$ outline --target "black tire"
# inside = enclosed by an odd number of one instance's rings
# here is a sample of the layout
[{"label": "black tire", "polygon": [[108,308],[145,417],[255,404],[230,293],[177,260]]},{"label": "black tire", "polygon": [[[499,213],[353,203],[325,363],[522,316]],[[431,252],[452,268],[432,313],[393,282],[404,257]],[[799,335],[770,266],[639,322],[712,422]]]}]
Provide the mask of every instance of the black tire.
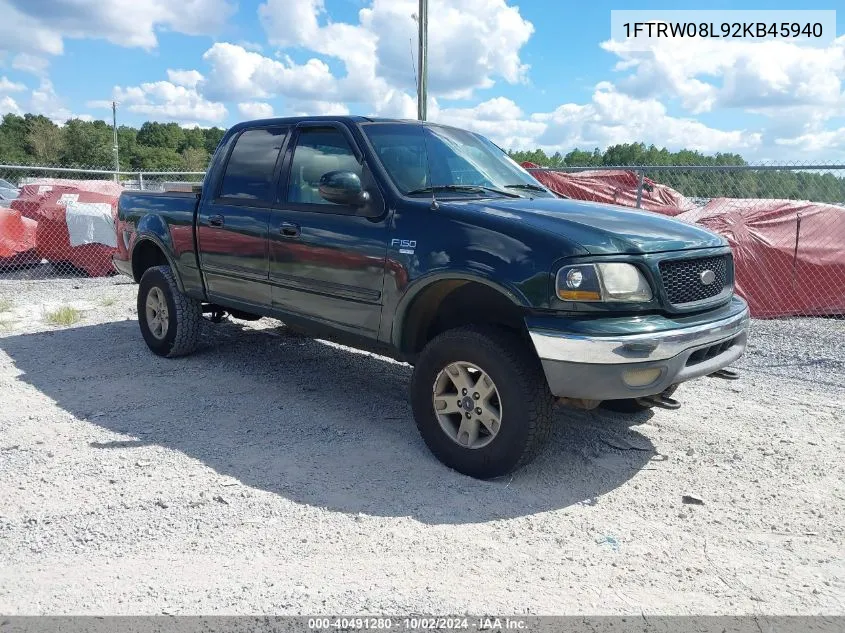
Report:
[{"label": "black tire", "polygon": [[[601,403],[600,407],[606,410],[619,413],[632,414],[647,411],[655,407],[640,404],[634,399],[621,399],[619,400],[606,400]],[[662,393],[667,397],[671,397],[677,389],[679,385],[673,385]]]},{"label": "black tire", "polygon": [[[486,479],[508,474],[533,460],[547,442],[551,430],[554,399],[549,389],[539,361],[528,344],[517,335],[497,328],[480,326],[468,326],[447,331],[430,341],[417,359],[411,381],[411,402],[418,429],[427,446],[441,462],[459,472],[480,479]],[[472,363],[485,372],[494,382],[501,398],[501,419],[499,429],[489,444],[480,448],[468,448],[459,444],[446,434],[438,421],[433,402],[433,388],[438,375],[449,365],[460,361]]]},{"label": "black tire", "polygon": [[[190,354],[198,347],[202,320],[202,304],[180,292],[172,272],[169,266],[157,266],[145,271],[140,281],[137,301],[138,319],[142,335],[150,350],[160,356],[171,358]],[[146,310],[147,298],[154,288],[163,294],[168,309],[168,322],[162,338],[155,336],[148,321]]]}]

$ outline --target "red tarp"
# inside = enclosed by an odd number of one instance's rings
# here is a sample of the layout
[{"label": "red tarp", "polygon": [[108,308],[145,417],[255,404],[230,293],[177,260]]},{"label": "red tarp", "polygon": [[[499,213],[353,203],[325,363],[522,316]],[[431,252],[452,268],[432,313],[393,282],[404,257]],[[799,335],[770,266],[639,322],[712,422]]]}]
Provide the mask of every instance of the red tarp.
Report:
[{"label": "red tarp", "polygon": [[765,318],[804,315],[845,315],[845,209],[833,205],[789,200],[715,198],[704,207],[681,214],[677,219],[703,226],[725,237],[733,247],[736,272],[736,289],[748,302],[753,316]]},{"label": "red tarp", "polygon": [[37,223],[33,220],[22,216],[19,211],[9,208],[0,208],[0,270],[4,267],[31,263],[39,260],[36,254],[36,229]]},{"label": "red tarp", "polygon": [[[716,198],[700,209],[689,200],[669,187],[644,179],[641,208],[703,226],[725,237],[734,250],[737,293],[748,300],[752,316],[765,318],[805,315],[845,315],[845,209],[833,205],[789,200]],[[533,171],[532,175],[561,197],[636,207],[638,176],[634,171],[624,170],[601,171],[596,170],[573,173]],[[530,163],[522,163],[525,168],[537,167]]]},{"label": "red tarp", "polygon": [[112,216],[116,217],[117,200],[122,189],[118,184],[108,181],[80,181],[57,179],[44,179],[21,187],[19,197],[10,204],[22,217],[37,221],[35,232],[35,246],[38,257],[54,263],[68,263],[92,276],[106,276],[114,273],[111,258],[116,249],[105,244],[91,243],[71,246],[66,217],[66,205],[70,202],[93,203],[106,203],[112,207]]},{"label": "red tarp", "polygon": [[[637,207],[637,194],[639,178],[636,172],[628,170],[592,170],[576,172],[563,172],[533,171],[531,175],[560,197],[632,207]],[[641,205],[642,209],[653,211],[672,216],[694,208],[694,204],[677,191],[644,177]],[[532,163],[524,162],[522,166],[529,169],[538,167]]]}]

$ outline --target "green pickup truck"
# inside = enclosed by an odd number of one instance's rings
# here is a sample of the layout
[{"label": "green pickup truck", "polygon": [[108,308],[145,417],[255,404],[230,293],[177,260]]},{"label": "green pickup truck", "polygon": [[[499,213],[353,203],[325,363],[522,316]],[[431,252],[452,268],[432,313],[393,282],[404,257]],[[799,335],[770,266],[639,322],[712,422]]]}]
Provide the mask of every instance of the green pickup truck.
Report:
[{"label": "green pickup truck", "polygon": [[727,367],[744,353],[749,316],[746,304],[733,293],[733,260],[726,240],[703,229],[652,213],[557,198],[488,139],[467,131],[433,124],[357,117],[273,118],[237,124],[222,138],[201,188],[186,192],[125,192],[119,200],[117,269],[139,282],[138,315],[142,336],[152,352],[169,358],[188,354],[196,348],[202,319],[274,317],[301,331],[402,360],[414,366],[409,392],[416,424],[426,444],[444,464],[479,479],[504,475],[532,460],[549,436],[555,400],[586,409],[601,405],[621,412],[681,406],[670,396],[681,382],[707,375],[736,377]]}]

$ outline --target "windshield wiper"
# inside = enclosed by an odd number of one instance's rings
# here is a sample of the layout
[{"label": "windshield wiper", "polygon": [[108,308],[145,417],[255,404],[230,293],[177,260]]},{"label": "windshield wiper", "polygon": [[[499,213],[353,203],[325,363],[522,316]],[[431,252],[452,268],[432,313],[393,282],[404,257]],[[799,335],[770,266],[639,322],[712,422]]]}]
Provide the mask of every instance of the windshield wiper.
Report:
[{"label": "windshield wiper", "polygon": [[541,186],[528,183],[522,183],[518,184],[506,185],[505,189],[506,188],[520,189],[534,191],[543,192],[547,192],[547,189]]},{"label": "windshield wiper", "polygon": [[431,193],[439,191],[453,191],[473,193],[492,192],[510,198],[517,198],[522,197],[517,194],[499,189],[495,188],[478,185],[470,185],[451,184],[447,185],[437,185],[421,188],[406,193],[406,195],[411,195],[427,193]]}]

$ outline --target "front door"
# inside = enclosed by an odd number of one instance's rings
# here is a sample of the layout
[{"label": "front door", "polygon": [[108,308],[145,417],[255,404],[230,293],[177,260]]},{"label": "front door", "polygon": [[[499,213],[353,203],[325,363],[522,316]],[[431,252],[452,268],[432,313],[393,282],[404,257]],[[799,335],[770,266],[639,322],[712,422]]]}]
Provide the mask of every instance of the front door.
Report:
[{"label": "front door", "polygon": [[287,134],[287,127],[273,127],[246,129],[238,136],[230,153],[217,191],[212,192],[212,200],[201,202],[197,224],[197,238],[199,258],[209,298],[248,309],[250,305],[266,305],[270,302],[268,241],[268,224],[272,207],[276,200],[280,153]]},{"label": "front door", "polygon": [[[271,292],[273,306],[282,312],[316,321],[330,327],[366,337],[376,337],[380,322],[388,228],[383,199],[351,136],[343,126],[333,124],[299,125],[284,168],[288,175],[279,206],[271,212],[269,227]],[[319,195],[318,186],[321,175],[331,171],[351,171],[360,177],[364,188],[371,194],[367,209],[329,203]]]}]

